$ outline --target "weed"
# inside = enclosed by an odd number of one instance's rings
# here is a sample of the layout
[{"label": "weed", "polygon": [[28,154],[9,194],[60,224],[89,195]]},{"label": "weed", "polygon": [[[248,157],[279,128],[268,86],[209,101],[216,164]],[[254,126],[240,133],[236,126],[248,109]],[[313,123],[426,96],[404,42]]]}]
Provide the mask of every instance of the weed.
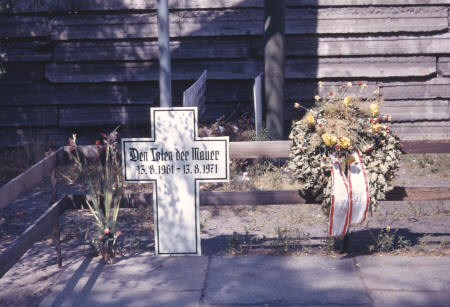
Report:
[{"label": "weed", "polygon": [[380,231],[376,237],[375,236],[371,231],[370,234],[374,242],[374,245],[369,246],[369,251],[372,252],[390,252],[394,250],[395,248],[395,233],[398,231],[396,230],[392,232],[389,226],[386,227],[386,228]]}]

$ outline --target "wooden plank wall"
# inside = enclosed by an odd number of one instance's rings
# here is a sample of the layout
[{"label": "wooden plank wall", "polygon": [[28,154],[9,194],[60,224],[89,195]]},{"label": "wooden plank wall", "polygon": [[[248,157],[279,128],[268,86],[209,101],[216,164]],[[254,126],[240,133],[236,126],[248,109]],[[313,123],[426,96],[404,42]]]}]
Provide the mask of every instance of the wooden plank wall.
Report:
[{"label": "wooden plank wall", "polygon": [[[7,54],[4,65],[8,73],[0,78],[0,146],[17,144],[21,138],[16,134],[31,131],[41,141],[52,139],[53,144],[63,144],[74,130],[82,137],[95,130],[96,136],[85,141],[92,143],[99,131],[121,124],[127,127],[144,127],[143,134],[148,136],[149,106],[158,106],[158,82],[156,0],[17,0],[8,2],[11,7],[0,6],[0,49]],[[449,0],[287,0],[286,19],[287,46],[286,75],[286,111],[290,119],[299,116],[291,106],[295,100],[311,106],[315,93],[322,95],[344,82],[361,80],[369,85],[367,92],[371,94],[378,86],[386,101],[382,110],[393,114],[393,127],[405,139],[449,139],[450,61]],[[238,106],[251,108],[253,78],[263,70],[263,0],[169,0],[174,102],[181,105],[182,93],[204,70],[208,69],[207,96],[207,118],[212,119],[223,114],[228,115]],[[324,87],[317,89],[317,80],[324,80]]]}]

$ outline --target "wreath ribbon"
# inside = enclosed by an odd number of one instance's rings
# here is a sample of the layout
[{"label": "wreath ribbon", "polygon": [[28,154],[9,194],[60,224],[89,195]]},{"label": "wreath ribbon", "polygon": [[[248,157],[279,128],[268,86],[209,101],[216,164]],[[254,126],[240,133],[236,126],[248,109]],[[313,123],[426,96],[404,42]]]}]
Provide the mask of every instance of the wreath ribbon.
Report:
[{"label": "wreath ribbon", "polygon": [[360,154],[357,150],[352,153],[354,160],[349,166],[347,177],[343,173],[341,165],[338,159],[333,155],[330,156],[332,165],[331,172],[332,183],[331,200],[331,204],[329,220],[329,236],[338,237],[344,236],[348,231],[350,226],[364,222],[366,218],[370,200],[367,176],[365,168]]}]

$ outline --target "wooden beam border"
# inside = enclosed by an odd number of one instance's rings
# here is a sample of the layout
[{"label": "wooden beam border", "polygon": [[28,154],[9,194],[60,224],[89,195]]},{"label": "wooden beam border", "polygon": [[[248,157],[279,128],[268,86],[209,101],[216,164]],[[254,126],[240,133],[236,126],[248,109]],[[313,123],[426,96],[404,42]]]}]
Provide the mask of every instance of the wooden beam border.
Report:
[{"label": "wooden beam border", "polygon": [[5,251],[0,254],[0,278],[25,254],[27,250],[31,248],[34,243],[42,239],[47,234],[51,233],[54,225],[58,222],[60,217],[68,208],[70,204],[66,195],[57,201],[31,225],[12,243],[9,246]]}]

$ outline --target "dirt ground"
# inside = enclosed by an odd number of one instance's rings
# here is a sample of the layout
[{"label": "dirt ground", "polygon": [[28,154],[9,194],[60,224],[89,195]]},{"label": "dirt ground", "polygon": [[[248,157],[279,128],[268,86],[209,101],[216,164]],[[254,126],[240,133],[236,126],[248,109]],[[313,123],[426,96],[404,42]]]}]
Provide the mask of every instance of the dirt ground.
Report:
[{"label": "dirt ground", "polygon": [[[329,239],[326,235],[327,217],[318,205],[302,205],[243,206],[217,207],[202,207],[200,211],[200,224],[202,236],[202,251],[204,255],[253,255],[258,254],[281,255],[301,255],[318,254],[337,255],[342,253],[343,241]],[[345,255],[366,254],[450,255],[450,201],[397,202],[381,202],[379,207],[364,224],[351,229]],[[59,270],[56,265],[55,252],[50,236],[35,244],[7,274],[0,279],[0,306],[37,306],[57,280],[61,272],[71,263],[87,256],[92,256],[92,250],[89,243],[90,238],[93,233],[92,217],[87,210],[65,212],[61,220],[63,268]],[[0,252],[4,250],[32,223],[47,209],[52,195],[47,181],[42,184],[22,196],[12,204],[0,211]],[[129,257],[147,251],[153,251],[153,213],[151,208],[139,208],[135,209],[121,209],[119,226],[123,233],[121,243],[124,253],[123,257]],[[403,160],[395,185],[412,186],[450,186],[450,177],[448,173],[448,155],[443,158],[430,159],[423,155],[409,157]],[[59,179],[57,194],[61,195],[81,191],[80,186],[67,184],[67,180]],[[232,189],[241,185],[246,188],[247,183],[236,180],[225,189]],[[271,185],[273,181],[264,182],[265,188]]]}]

